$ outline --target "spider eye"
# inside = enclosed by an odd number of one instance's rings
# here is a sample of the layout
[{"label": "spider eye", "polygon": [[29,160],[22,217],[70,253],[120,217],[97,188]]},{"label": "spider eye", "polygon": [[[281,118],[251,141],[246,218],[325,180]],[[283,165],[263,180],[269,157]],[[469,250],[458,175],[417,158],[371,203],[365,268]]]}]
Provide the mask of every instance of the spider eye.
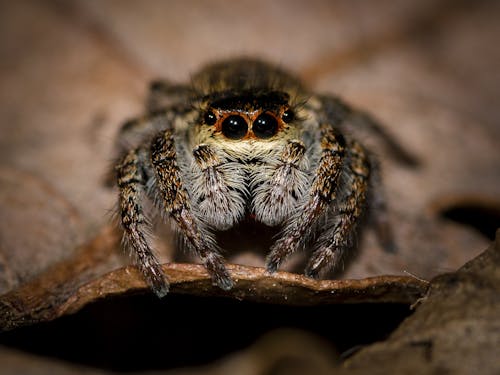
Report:
[{"label": "spider eye", "polygon": [[209,125],[213,125],[215,124],[217,119],[215,114],[211,111],[207,111],[204,116],[204,120],[205,124]]},{"label": "spider eye", "polygon": [[255,135],[259,138],[265,139],[271,137],[277,133],[278,127],[278,123],[275,117],[270,114],[266,113],[262,113],[253,123],[252,129]]},{"label": "spider eye", "polygon": [[290,109],[288,109],[283,113],[282,118],[282,119],[285,123],[289,123],[294,120],[295,116],[294,112]]},{"label": "spider eye", "polygon": [[231,115],[226,118],[222,123],[222,132],[227,138],[234,139],[239,139],[243,137],[247,134],[248,129],[248,125],[245,119],[238,115]]}]

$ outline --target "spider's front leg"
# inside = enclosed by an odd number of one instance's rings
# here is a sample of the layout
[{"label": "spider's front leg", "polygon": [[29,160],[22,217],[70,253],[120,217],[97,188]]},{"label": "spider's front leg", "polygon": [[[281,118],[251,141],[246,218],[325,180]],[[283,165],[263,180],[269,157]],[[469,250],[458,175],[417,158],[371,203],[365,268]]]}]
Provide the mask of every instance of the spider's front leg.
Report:
[{"label": "spider's front leg", "polygon": [[341,174],[344,161],[345,149],[345,141],[342,135],[334,130],[330,125],[323,125],[321,128],[321,156],[316,171],[316,175],[311,187],[308,201],[305,206],[298,209],[296,214],[292,216],[288,223],[284,228],[282,236],[272,247],[266,263],[268,272],[275,272],[286,258],[291,254],[296,251],[299,246],[305,242],[311,231],[317,224],[319,218],[323,217],[326,210],[335,198],[339,178]]},{"label": "spider's front leg", "polygon": [[187,192],[183,185],[179,168],[177,164],[177,160],[172,131],[167,130],[155,138],[151,145],[151,160],[156,175],[157,185],[165,211],[176,223],[181,234],[185,238],[188,245],[199,257],[202,261],[214,282],[223,290],[230,290],[234,283],[224,265],[223,259],[217,250],[214,238],[202,225],[193,214],[191,210],[189,197]]},{"label": "spider's front leg", "polygon": [[[394,137],[385,130],[384,126],[371,116],[364,112],[351,107],[340,99],[333,96],[321,95],[316,98],[320,105],[316,112],[319,114],[319,120],[324,119],[329,119],[342,129],[350,133],[359,129],[368,131],[379,138],[385,145],[390,154],[399,161],[410,167],[418,166],[419,162],[416,157],[404,149]],[[371,154],[367,156],[371,171],[370,182],[371,186],[369,200],[369,221],[375,230],[379,241],[385,251],[392,253],[396,252],[397,247],[394,239],[388,212],[385,192],[382,181],[380,168],[378,160]]]},{"label": "spider's front leg", "polygon": [[124,230],[124,242],[129,248],[146,280],[152,289],[159,297],[163,297],[168,293],[169,285],[161,266],[151,247],[148,235],[151,231],[151,225],[144,214],[141,202],[144,192],[146,183],[146,179],[143,171],[147,161],[147,151],[140,149],[136,149],[131,151],[124,156],[116,168],[119,191],[119,205],[121,216],[121,224]]},{"label": "spider's front leg", "polygon": [[362,146],[359,143],[352,141],[347,149],[348,156],[346,157],[347,163],[346,168],[343,173],[346,174],[340,178],[341,184],[338,190],[337,198],[334,203],[334,207],[333,217],[328,219],[326,225],[321,231],[316,243],[315,249],[306,268],[305,272],[308,277],[316,278],[324,271],[336,268],[344,252],[353,246],[353,241],[359,221],[365,210],[368,185],[368,180],[370,176],[370,166],[368,157]]}]

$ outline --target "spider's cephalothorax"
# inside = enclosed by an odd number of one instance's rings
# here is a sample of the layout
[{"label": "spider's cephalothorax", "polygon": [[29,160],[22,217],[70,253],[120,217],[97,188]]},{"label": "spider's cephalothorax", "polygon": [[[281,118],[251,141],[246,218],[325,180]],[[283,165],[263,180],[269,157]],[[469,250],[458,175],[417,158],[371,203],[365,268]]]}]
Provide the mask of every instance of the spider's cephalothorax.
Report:
[{"label": "spider's cephalothorax", "polygon": [[214,282],[223,289],[231,289],[233,282],[225,267],[214,236],[216,232],[229,229],[248,218],[269,226],[279,226],[280,234],[270,250],[267,259],[267,271],[274,272],[287,257],[300,248],[307,248],[311,253],[305,272],[309,277],[316,277],[337,266],[342,253],[351,248],[354,233],[369,201],[386,246],[391,247],[384,202],[378,185],[377,169],[373,159],[359,142],[343,134],[345,123],[356,116],[359,124],[384,135],[380,127],[367,116],[351,109],[337,98],[312,94],[304,89],[297,79],[275,66],[257,60],[239,59],[210,65],[193,77],[193,83],[188,86],[173,85],[162,81],[153,83],[147,116],[128,122],[122,127],[119,142],[123,156],[116,167],[119,190],[119,206],[125,241],[153,290],[162,297],[168,290],[168,282],[153,252],[147,235],[151,226],[143,210],[143,199],[149,198],[172,224],[186,244],[203,262]]}]

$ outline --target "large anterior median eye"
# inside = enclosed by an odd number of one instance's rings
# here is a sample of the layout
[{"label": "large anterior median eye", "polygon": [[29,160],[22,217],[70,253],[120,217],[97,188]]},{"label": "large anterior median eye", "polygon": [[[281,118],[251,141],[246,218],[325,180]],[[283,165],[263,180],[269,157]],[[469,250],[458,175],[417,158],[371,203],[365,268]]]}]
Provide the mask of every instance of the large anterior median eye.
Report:
[{"label": "large anterior median eye", "polygon": [[247,133],[248,129],[248,125],[245,119],[238,115],[231,115],[226,118],[222,123],[222,132],[227,138],[234,139],[239,139],[244,137]]},{"label": "large anterior median eye", "polygon": [[254,134],[259,138],[263,138],[264,139],[269,138],[276,134],[278,129],[278,123],[275,117],[268,113],[263,113],[258,116],[253,123],[252,129]]}]

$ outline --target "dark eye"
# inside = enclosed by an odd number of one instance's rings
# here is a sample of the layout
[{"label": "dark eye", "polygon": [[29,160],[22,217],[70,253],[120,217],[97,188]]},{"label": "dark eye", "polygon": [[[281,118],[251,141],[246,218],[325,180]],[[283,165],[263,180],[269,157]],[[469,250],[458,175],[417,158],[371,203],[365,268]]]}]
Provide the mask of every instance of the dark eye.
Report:
[{"label": "dark eye", "polygon": [[244,118],[238,115],[231,115],[225,119],[222,123],[222,132],[227,138],[234,139],[239,139],[243,137],[247,134],[248,129],[248,125]]},{"label": "dark eye", "polygon": [[213,125],[215,124],[217,119],[215,115],[212,111],[207,111],[204,116],[204,120],[205,124],[209,125]]},{"label": "dark eye", "polygon": [[282,116],[282,120],[286,123],[290,123],[295,117],[294,112],[291,110],[289,109],[285,111]]},{"label": "dark eye", "polygon": [[263,113],[255,120],[253,124],[252,129],[254,133],[258,138],[262,138],[264,139],[269,138],[276,134],[278,129],[278,123],[275,117],[267,113]]}]

